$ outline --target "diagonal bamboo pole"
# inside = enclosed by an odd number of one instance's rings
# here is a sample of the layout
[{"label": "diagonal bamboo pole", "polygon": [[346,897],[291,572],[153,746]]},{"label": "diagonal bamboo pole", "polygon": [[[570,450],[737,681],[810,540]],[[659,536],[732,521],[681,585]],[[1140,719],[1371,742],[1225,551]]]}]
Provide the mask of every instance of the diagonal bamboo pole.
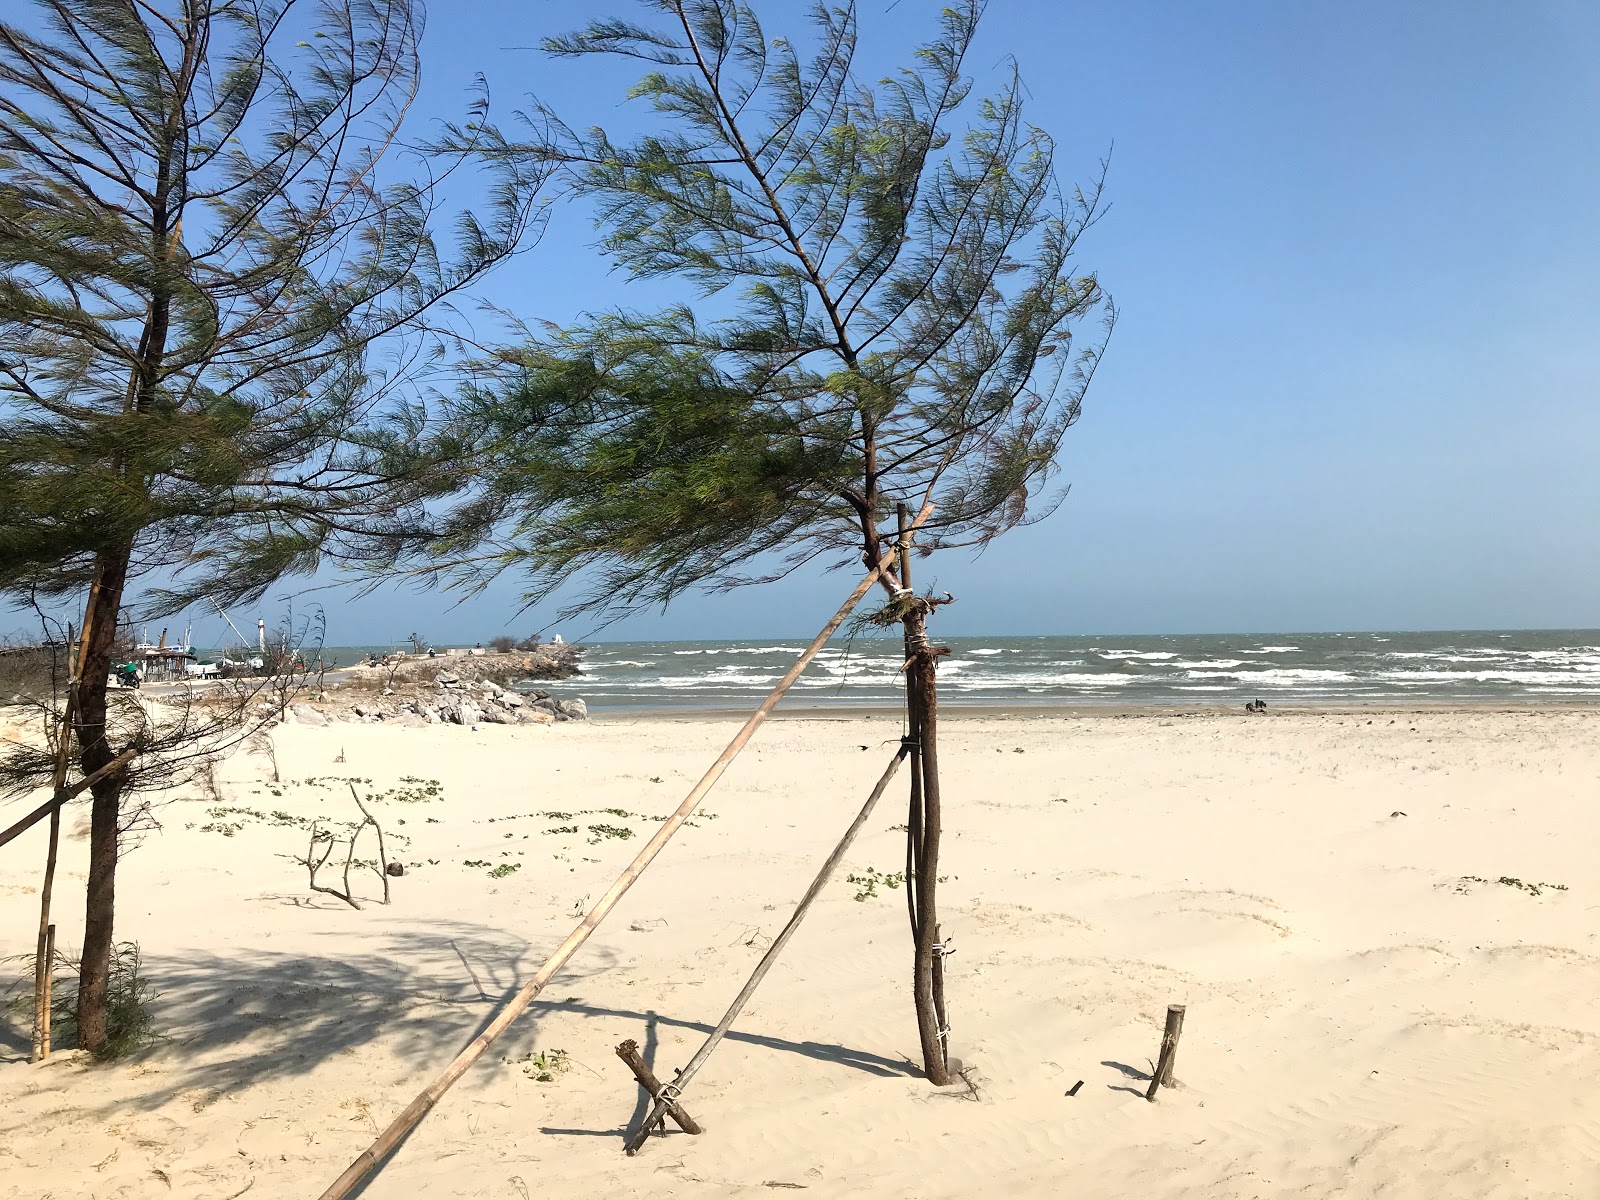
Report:
[{"label": "diagonal bamboo pole", "polygon": [[122,771],[138,756],[139,751],[131,749],[125,751],[110,762],[77,782],[64,787],[37,808],[0,833],[0,846],[4,846],[17,837],[104,778]]},{"label": "diagonal bamboo pole", "polygon": [[625,1143],[625,1150],[630,1156],[637,1153],[662,1115],[674,1106],[676,1097],[703,1065],[726,1034],[796,931],[865,823],[911,748],[903,742],[852,823],[823,864],[786,925],[763,956],[760,962],[719,1023],[672,1083],[661,1088],[654,1096],[655,1103],[645,1120]]},{"label": "diagonal bamboo pole", "polygon": [[358,1183],[415,1127],[439,1099],[527,1008],[554,976],[567,963],[683,824],[691,818],[699,804],[810,662],[883,573],[890,560],[886,557],[862,580],[673,813],[561,945],[483,1031],[382,1132],[321,1195],[320,1200],[345,1200]]}]

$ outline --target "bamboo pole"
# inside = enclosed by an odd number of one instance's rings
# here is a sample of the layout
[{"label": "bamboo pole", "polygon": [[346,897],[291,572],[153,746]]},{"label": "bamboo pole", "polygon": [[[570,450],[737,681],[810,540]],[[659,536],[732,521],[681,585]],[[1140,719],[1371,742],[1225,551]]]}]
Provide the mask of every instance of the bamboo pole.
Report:
[{"label": "bamboo pole", "polygon": [[45,953],[46,968],[43,980],[42,997],[40,1005],[42,1024],[42,1032],[41,1039],[47,1056],[51,1045],[52,997],[53,985],[53,969],[55,958],[56,934],[56,925],[52,923],[47,926]]},{"label": "bamboo pole", "polygon": [[801,673],[880,577],[886,562],[881,560],[862,580],[749,719],[710,768],[630,864],[532,978],[510,999],[498,1015],[380,1134],[321,1195],[320,1200],[344,1200],[358,1184],[421,1120],[439,1099],[527,1008],[554,976],[567,963],[683,824],[691,818],[700,803]]},{"label": "bamboo pole", "polygon": [[645,1120],[624,1145],[630,1157],[640,1149],[664,1112],[670,1113],[676,1097],[703,1065],[726,1034],[796,931],[865,823],[908,752],[908,747],[902,744],[854,820],[822,866],[788,922],[769,948],[718,1024],[678,1076],[666,1094],[655,1093],[655,1104]]},{"label": "bamboo pole", "polygon": [[91,774],[73,784],[62,789],[50,799],[6,829],[0,836],[0,846],[4,846],[61,807],[104,778],[122,770],[138,756],[138,751],[129,749]]}]

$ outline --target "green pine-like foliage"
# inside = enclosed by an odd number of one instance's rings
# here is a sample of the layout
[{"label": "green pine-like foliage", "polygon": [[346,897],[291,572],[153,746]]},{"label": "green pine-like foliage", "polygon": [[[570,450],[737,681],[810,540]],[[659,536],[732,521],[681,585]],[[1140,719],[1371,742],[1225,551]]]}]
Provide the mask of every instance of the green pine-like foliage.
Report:
[{"label": "green pine-like foliage", "polygon": [[0,512],[0,592],[14,601],[80,594],[99,563],[128,559],[131,578],[169,589],[164,608],[210,593],[223,603],[258,596],[277,579],[331,561],[381,567],[398,542],[426,528],[428,500],[450,489],[456,446],[434,444],[432,416],[417,402],[416,382],[438,364],[451,301],[528,235],[538,179],[503,158],[482,216],[457,214],[448,244],[440,245],[438,179],[461,166],[472,145],[446,157],[403,157],[396,143],[417,85],[420,10],[413,0],[169,0],[41,0],[26,21],[0,23]]},{"label": "green pine-like foliage", "polygon": [[[726,586],[781,574],[810,561],[876,560],[898,502],[933,506],[917,548],[978,545],[1051,507],[1050,479],[1063,433],[1076,420],[1114,314],[1095,277],[1072,269],[1077,239],[1100,215],[1101,185],[1064,193],[1055,176],[1052,139],[1022,118],[1022,84],[1013,76],[996,96],[974,100],[963,67],[982,15],[976,0],[947,9],[909,67],[870,84],[855,73],[855,8],[815,8],[810,50],[762,28],[752,8],[735,0],[642,0],[642,21],[602,20],[545,45],[560,58],[624,57],[647,65],[630,97],[655,115],[648,132],[625,140],[568,127],[546,108],[533,110],[541,135],[504,151],[521,162],[560,162],[566,189],[592,206],[606,253],[630,278],[677,277],[698,290],[702,300],[650,313],[618,308],[516,347],[462,403],[463,436],[483,455],[478,490],[435,551],[434,569],[477,585],[508,568],[527,573],[531,601],[586,577],[570,608],[625,609],[667,601],[691,586]],[[1078,344],[1073,331],[1087,322],[1095,335]]]}]

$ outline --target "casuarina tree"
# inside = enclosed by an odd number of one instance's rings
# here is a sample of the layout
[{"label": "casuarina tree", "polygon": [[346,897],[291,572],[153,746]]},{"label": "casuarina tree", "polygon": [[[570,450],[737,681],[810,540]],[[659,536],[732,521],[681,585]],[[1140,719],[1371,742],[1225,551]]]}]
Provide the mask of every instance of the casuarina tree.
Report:
[{"label": "casuarina tree", "polygon": [[[281,576],[337,561],[378,564],[429,523],[429,499],[449,487],[454,453],[433,437],[413,384],[437,362],[452,300],[527,239],[541,166],[501,155],[479,214],[457,213],[443,245],[435,239],[442,181],[478,147],[470,137],[442,156],[402,153],[401,128],[417,89],[420,8],[410,0],[45,0],[0,25],[0,512],[0,595],[13,602],[58,603],[88,592],[80,684],[69,704],[78,757],[86,777],[120,756],[116,721],[108,726],[107,683],[113,639],[126,603],[144,596],[156,612],[208,595],[224,603],[258,597]],[[92,1051],[104,1045],[119,836],[139,766],[93,783],[87,906],[78,1005],[79,1042]],[[10,782],[29,782],[22,762]]]},{"label": "casuarina tree", "polygon": [[913,978],[926,1072],[937,1083],[947,1079],[936,900],[941,825],[935,647],[926,623],[943,598],[910,590],[909,555],[982,545],[1051,509],[1060,493],[1050,485],[1062,436],[1077,418],[1113,315],[1096,277],[1073,269],[1077,239],[1099,216],[1104,164],[1090,187],[1064,190],[1056,178],[1053,140],[1023,119],[1023,87],[1013,73],[991,97],[974,99],[964,67],[983,9],[973,0],[949,8],[909,66],[873,83],[858,77],[855,9],[817,8],[809,50],[762,27],[753,9],[735,0],[647,0],[641,21],[601,20],[545,46],[560,58],[620,57],[647,64],[632,93],[648,131],[625,138],[563,126],[551,111],[534,108],[541,134],[508,153],[562,164],[568,189],[594,208],[606,253],[631,278],[677,277],[700,291],[701,301],[649,312],[616,309],[531,340],[462,402],[485,465],[448,538],[431,546],[442,571],[474,583],[509,568],[526,572],[533,601],[589,579],[570,607],[619,611],[668,601],[689,589],[759,582],[814,562],[883,564],[884,606],[872,619],[904,629],[913,766],[907,861],[915,952]]}]

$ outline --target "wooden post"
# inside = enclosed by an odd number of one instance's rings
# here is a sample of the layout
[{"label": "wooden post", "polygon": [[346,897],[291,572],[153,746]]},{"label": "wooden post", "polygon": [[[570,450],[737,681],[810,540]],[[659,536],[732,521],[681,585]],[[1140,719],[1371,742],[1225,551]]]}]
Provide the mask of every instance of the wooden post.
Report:
[{"label": "wooden post", "polygon": [[[692,817],[704,798],[780,700],[863,597],[876,584],[887,562],[886,558],[872,568],[763,701],[710,768],[574,930],[480,1034],[460,1052],[432,1083],[428,1084],[322,1194],[319,1200],[344,1200],[381,1159],[392,1151],[445,1093],[530,1004],[579,949],[679,829]],[[923,520],[932,510],[930,504],[918,518]]]},{"label": "wooden post", "polygon": [[45,952],[46,969],[43,980],[41,1011],[42,1034],[41,1038],[43,1057],[48,1058],[51,1051],[51,1032],[53,977],[53,966],[55,957],[56,935],[56,924],[48,925]]},{"label": "wooden post", "polygon": [[61,805],[51,808],[46,867],[41,886],[41,927],[38,934],[36,950],[34,999],[35,1003],[32,1044],[32,1061],[41,1062],[50,1055],[50,997],[54,924],[49,921],[55,871],[57,862],[61,813]]},{"label": "wooden post", "polygon": [[1170,1005],[1167,1010],[1166,1021],[1158,1058],[1146,1095],[1148,1101],[1154,1101],[1158,1087],[1164,1086],[1169,1088],[1173,1086],[1173,1067],[1184,1021],[1185,1005]]},{"label": "wooden post", "polygon": [[660,1121],[659,1113],[663,1112],[688,1134],[699,1135],[704,1130],[674,1098],[676,1084],[673,1092],[665,1092],[662,1084],[642,1058],[636,1041],[630,1039],[621,1043],[616,1049],[617,1056],[630,1068],[638,1083],[656,1103],[640,1129],[646,1137]]},{"label": "wooden post", "polygon": [[[865,823],[909,750],[903,744],[868,797],[855,819],[823,864],[789,920],[769,948],[718,1024],[688,1063],[678,1074],[675,1090],[686,1086],[718,1045],[792,937]],[[635,1154],[647,1138],[652,1127],[659,1121],[663,1106],[659,1099],[643,1124],[624,1145],[629,1156]]]},{"label": "wooden post", "polygon": [[932,996],[940,1034],[944,1065],[947,1071],[949,1063],[949,1030],[944,995],[944,971],[943,962],[946,955],[943,943],[941,926],[935,923],[932,968]]}]

